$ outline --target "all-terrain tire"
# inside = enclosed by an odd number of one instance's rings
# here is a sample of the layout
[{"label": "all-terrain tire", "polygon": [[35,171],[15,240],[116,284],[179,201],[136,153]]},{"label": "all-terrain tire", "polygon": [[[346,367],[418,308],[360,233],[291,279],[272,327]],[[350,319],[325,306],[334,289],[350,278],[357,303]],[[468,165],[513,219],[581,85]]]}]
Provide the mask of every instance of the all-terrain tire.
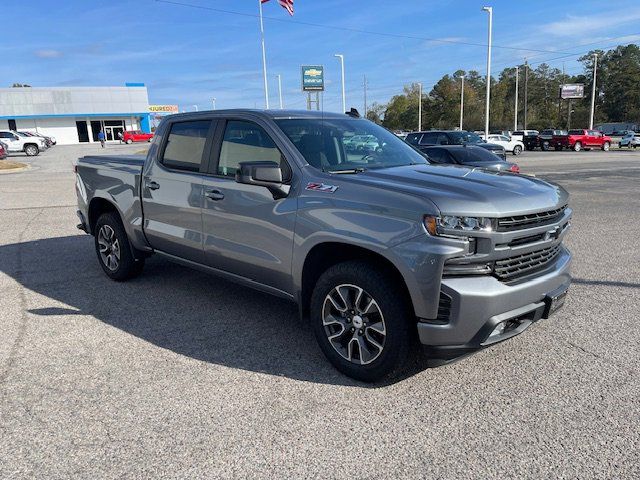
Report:
[{"label": "all-terrain tire", "polygon": [[94,237],[96,254],[100,265],[107,276],[113,280],[118,281],[124,281],[136,277],[142,272],[145,262],[144,257],[136,258],[133,252],[123,225],[119,215],[115,212],[108,212],[101,215],[97,221],[94,230]]},{"label": "all-terrain tire", "polygon": [[[320,347],[327,358],[339,371],[348,376],[361,381],[370,382],[393,378],[405,369],[407,361],[417,345],[415,320],[407,296],[390,273],[365,261],[349,261],[332,266],[321,275],[314,289],[310,304],[312,328]],[[351,360],[342,355],[329,339],[329,327],[324,322],[328,297],[339,286],[356,286],[364,291],[362,302],[369,304],[370,299],[374,299],[381,315],[368,317],[363,314],[364,324],[362,342],[372,332],[368,329],[380,324],[378,319],[382,318],[385,331],[385,338],[377,357],[369,363],[363,363],[362,351],[358,348],[360,358]],[[353,334],[345,328],[345,338],[350,342],[354,340],[359,343],[358,329],[351,328]],[[354,316],[351,325],[357,324]],[[371,323],[366,327],[369,318]]]}]

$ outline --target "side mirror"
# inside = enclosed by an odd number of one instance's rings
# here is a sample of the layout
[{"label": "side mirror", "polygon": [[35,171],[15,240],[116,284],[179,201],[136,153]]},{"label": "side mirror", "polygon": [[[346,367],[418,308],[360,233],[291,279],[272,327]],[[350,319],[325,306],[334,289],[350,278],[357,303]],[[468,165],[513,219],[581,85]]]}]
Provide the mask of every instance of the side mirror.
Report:
[{"label": "side mirror", "polygon": [[273,162],[267,161],[252,161],[248,162],[241,162],[236,173],[236,182],[243,184],[260,186],[265,187],[272,193],[275,199],[286,197],[289,192],[289,186],[283,184],[283,178],[282,171],[279,165]]}]

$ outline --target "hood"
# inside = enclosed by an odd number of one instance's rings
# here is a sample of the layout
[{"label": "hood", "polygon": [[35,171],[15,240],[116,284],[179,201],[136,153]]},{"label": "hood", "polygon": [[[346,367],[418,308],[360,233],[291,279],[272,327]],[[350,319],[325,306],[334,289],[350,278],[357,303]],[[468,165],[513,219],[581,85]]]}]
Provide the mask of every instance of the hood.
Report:
[{"label": "hood", "polygon": [[561,187],[532,177],[452,165],[412,165],[376,170],[369,170],[351,177],[352,183],[361,183],[402,192],[423,197],[434,203],[443,214],[496,217],[518,215],[549,210],[565,205],[568,201],[569,194]]}]

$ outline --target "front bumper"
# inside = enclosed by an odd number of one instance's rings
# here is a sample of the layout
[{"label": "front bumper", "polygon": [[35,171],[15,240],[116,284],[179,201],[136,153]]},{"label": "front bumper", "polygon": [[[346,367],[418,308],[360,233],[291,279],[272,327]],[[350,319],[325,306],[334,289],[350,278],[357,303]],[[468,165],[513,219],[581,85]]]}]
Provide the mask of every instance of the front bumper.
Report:
[{"label": "front bumper", "polygon": [[[545,299],[555,292],[562,291],[569,287],[571,280],[570,274],[571,254],[563,245],[562,251],[555,262],[543,274],[516,284],[505,284],[491,276],[444,278],[441,286],[442,294],[450,299],[447,321],[437,320],[425,320],[418,322],[418,331],[420,342],[429,348],[434,358],[453,358],[504,340],[518,334],[543,317],[547,306]],[[512,328],[500,335],[491,335],[497,325],[506,321]]]}]

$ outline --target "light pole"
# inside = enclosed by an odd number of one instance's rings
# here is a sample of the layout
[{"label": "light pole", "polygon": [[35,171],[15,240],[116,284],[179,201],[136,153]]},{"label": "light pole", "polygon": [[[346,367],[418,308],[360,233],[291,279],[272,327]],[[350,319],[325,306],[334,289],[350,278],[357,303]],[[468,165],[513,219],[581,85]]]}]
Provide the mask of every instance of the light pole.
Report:
[{"label": "light pole", "polygon": [[194,104],[193,106],[196,112],[198,112],[198,105],[196,105]]},{"label": "light pole", "polygon": [[488,6],[482,7],[482,11],[488,12],[489,16],[488,23],[488,38],[487,61],[486,99],[485,114],[485,139],[488,139],[489,129],[490,101],[490,92],[491,70],[491,57],[492,35],[492,18],[493,12],[492,7]]},{"label": "light pole", "polygon": [[527,125],[528,112],[528,77],[529,69],[526,57],[525,59],[524,67],[525,69],[525,75],[524,98],[524,128],[526,131],[528,124]]},{"label": "light pole", "polygon": [[216,110],[216,100],[215,96],[212,100],[212,104],[213,110]]},{"label": "light pole", "polygon": [[514,131],[518,130],[517,126],[518,114],[518,90],[519,72],[519,68],[517,65],[515,68],[515,97],[514,118]]},{"label": "light pole", "polygon": [[591,107],[590,114],[590,130],[594,129],[593,128],[594,118],[595,107],[596,87],[597,64],[597,54],[594,54],[593,78],[592,91]]},{"label": "light pole", "polygon": [[[336,54],[333,56],[339,58],[341,65],[341,73],[342,95],[342,107],[343,113],[346,112],[346,107],[345,84],[345,78],[344,59],[344,55],[342,54]],[[366,116],[366,111],[365,114]]]},{"label": "light pole", "polygon": [[418,130],[419,132],[422,131],[422,118],[421,120],[422,114],[422,83],[418,83],[419,87],[419,96],[418,100],[419,100]]},{"label": "light pole", "polygon": [[283,109],[284,108],[283,103],[282,88],[281,79],[281,75],[279,74],[277,75],[278,83],[279,99],[279,103],[280,109]]},{"label": "light pole", "polygon": [[459,128],[462,132],[463,126],[463,122],[464,102],[464,73],[461,77],[461,94],[460,115],[460,121]]}]

